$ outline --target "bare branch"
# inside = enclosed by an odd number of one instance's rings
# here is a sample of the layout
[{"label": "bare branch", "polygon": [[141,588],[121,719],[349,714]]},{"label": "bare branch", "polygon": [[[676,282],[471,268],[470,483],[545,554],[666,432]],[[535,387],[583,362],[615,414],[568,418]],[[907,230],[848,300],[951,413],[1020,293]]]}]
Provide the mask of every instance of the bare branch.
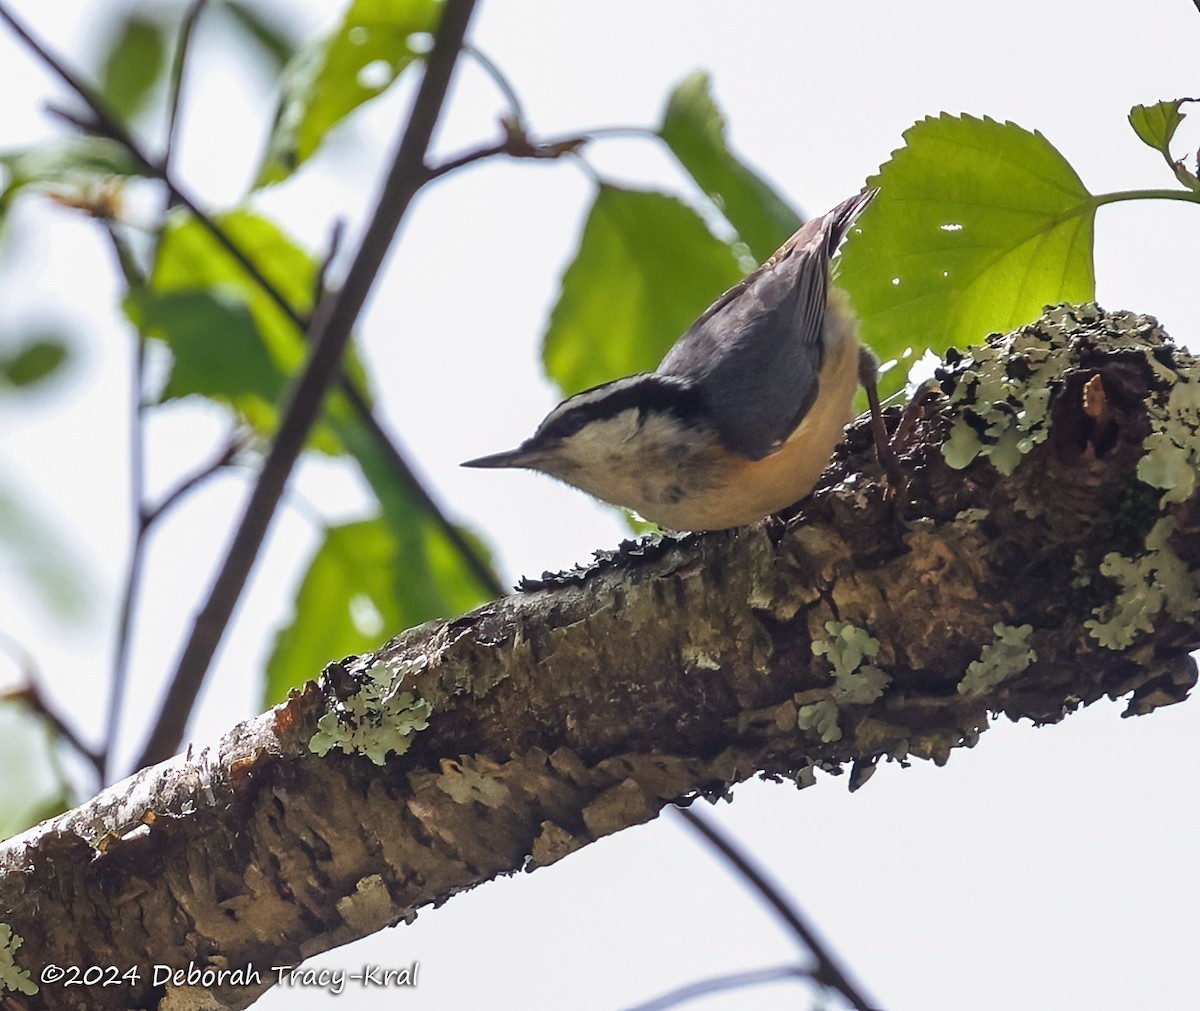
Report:
[{"label": "bare branch", "polygon": [[499,156],[505,156],[517,159],[554,160],[576,152],[592,138],[581,135],[545,141],[532,141],[521,127],[506,120],[503,124],[507,134],[502,141],[466,152],[428,169],[428,179],[433,180],[472,164]]},{"label": "bare branch", "polygon": [[167,134],[161,168],[163,178],[169,175],[174,154],[177,148],[177,141],[184,77],[192,39],[195,29],[207,0],[193,0],[186,12],[180,27],[170,75]]},{"label": "bare branch", "polygon": [[15,639],[6,633],[0,632],[0,645],[15,661],[20,669],[25,684],[0,691],[0,701],[22,703],[47,721],[58,735],[65,741],[96,770],[98,777],[103,775],[103,755],[87,745],[71,725],[50,705],[41,689],[38,667],[32,655]]},{"label": "bare branch", "polygon": [[235,431],[230,434],[221,450],[206,464],[181,480],[158,504],[143,511],[140,523],[142,531],[146,531],[186,495],[215,474],[232,463],[239,452],[244,448],[245,440],[243,435]]},{"label": "bare branch", "polygon": [[[118,734],[127,678],[134,611],[143,569],[146,526],[144,511],[144,411],[143,396],[145,357],[145,336],[140,332],[134,332],[135,345],[131,358],[128,414],[129,464],[129,500],[133,514],[131,546],[123,583],[114,644],[104,742],[101,755],[100,772],[102,784],[109,781],[115,744]],[[106,231],[120,267],[131,287],[143,285],[144,279],[132,253],[122,240],[112,222],[106,222]]]},{"label": "bare branch", "polygon": [[703,837],[760,895],[776,912],[815,960],[816,964],[809,975],[818,983],[836,990],[858,1011],[870,1011],[874,1007],[850,979],[848,973],[795,904],[787,899],[780,891],[737,845],[708,820],[689,808],[678,807],[674,810],[689,826]]},{"label": "bare branch", "polygon": [[717,993],[746,988],[792,979],[799,980],[813,980],[813,974],[802,967],[785,965],[776,967],[724,975],[694,982],[678,988],[650,1001],[631,1007],[625,1011],[665,1011],[691,1001]]}]

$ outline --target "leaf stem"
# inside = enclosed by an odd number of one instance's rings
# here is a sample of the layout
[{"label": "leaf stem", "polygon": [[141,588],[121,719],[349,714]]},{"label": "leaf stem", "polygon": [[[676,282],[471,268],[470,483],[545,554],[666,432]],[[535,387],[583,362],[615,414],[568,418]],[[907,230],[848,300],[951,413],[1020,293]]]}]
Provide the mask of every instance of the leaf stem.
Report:
[{"label": "leaf stem", "polygon": [[1200,193],[1194,191],[1170,189],[1146,189],[1142,190],[1119,191],[1114,193],[1099,195],[1092,198],[1093,206],[1098,207],[1115,203],[1138,200],[1161,199],[1200,203]]},{"label": "leaf stem", "polygon": [[473,59],[493,81],[501,92],[509,105],[512,123],[524,125],[526,121],[526,114],[522,103],[514,87],[495,62],[482,51],[473,45],[468,44],[463,47],[463,54]]}]

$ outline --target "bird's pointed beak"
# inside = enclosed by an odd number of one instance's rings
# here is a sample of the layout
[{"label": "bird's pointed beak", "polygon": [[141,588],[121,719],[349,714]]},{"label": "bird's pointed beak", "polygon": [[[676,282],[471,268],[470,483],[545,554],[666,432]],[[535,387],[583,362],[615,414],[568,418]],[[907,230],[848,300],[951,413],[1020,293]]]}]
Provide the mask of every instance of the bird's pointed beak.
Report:
[{"label": "bird's pointed beak", "polygon": [[529,466],[530,458],[528,452],[521,448],[514,449],[476,458],[462,463],[463,467],[496,469],[503,468],[517,468]]}]

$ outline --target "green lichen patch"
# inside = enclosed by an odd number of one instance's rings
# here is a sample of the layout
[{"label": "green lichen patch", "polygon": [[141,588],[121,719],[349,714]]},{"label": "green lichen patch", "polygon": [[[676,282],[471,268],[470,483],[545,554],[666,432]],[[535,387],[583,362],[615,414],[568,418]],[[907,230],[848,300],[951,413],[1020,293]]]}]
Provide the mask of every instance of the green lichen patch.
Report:
[{"label": "green lichen patch", "polygon": [[984,645],[979,659],[968,664],[966,674],[957,687],[958,693],[969,696],[984,694],[1011,677],[1025,670],[1037,657],[1036,651],[1029,645],[1033,630],[1031,625],[1011,626],[1004,623],[998,623],[992,627],[997,639]]},{"label": "green lichen patch", "polygon": [[[1142,342],[1130,337],[1117,345],[1126,350],[1139,350],[1160,387],[1147,398],[1145,406],[1150,431],[1143,443],[1143,455],[1138,464],[1137,477],[1141,483],[1160,492],[1157,505],[1162,511],[1192,498],[1200,487],[1200,371],[1193,356],[1177,349],[1164,350],[1150,332]],[[1177,523],[1170,515],[1161,515],[1146,536],[1142,550],[1131,555],[1109,552],[1099,565],[1099,573],[1115,582],[1119,589],[1111,601],[1093,610],[1093,618],[1085,623],[1091,635],[1106,649],[1121,650],[1132,646],[1142,634],[1150,633],[1163,613],[1178,621],[1190,621],[1200,609],[1200,582],[1170,545]],[[1081,571],[1075,581],[1082,585],[1090,574]]]},{"label": "green lichen patch", "polygon": [[1162,507],[1192,498],[1197,488],[1197,476],[1200,471],[1200,377],[1191,356],[1179,353],[1174,356],[1179,372],[1172,374],[1170,392],[1166,398],[1151,398],[1147,406],[1152,431],[1143,443],[1145,454],[1139,462],[1137,474],[1140,481],[1164,491],[1159,503]]},{"label": "green lichen patch", "polygon": [[876,656],[879,650],[879,641],[871,636],[867,631],[848,622],[829,621],[825,623],[825,629],[831,638],[827,640],[815,640],[811,647],[814,655],[826,656],[833,666],[835,681],[851,677],[858,670],[864,659]]},{"label": "green lichen patch", "polygon": [[800,706],[797,721],[800,730],[814,730],[823,742],[830,743],[840,740],[843,736],[839,723],[839,712],[837,704],[831,699],[824,699],[817,702]]},{"label": "green lichen patch", "polygon": [[801,730],[815,730],[823,742],[830,743],[842,739],[842,731],[838,720],[841,705],[867,705],[877,700],[883,693],[891,678],[882,669],[865,661],[876,656],[881,644],[865,630],[848,622],[828,621],[824,627],[830,638],[813,640],[812,650],[815,655],[826,656],[833,668],[834,687],[831,692],[822,692],[825,697],[814,700],[808,692],[795,696],[799,706],[798,725]]},{"label": "green lichen patch", "polygon": [[1119,650],[1132,646],[1141,633],[1151,633],[1156,617],[1165,612],[1175,620],[1187,621],[1200,610],[1200,585],[1188,566],[1172,549],[1169,542],[1176,525],[1173,517],[1161,517],[1146,537],[1145,550],[1136,557],[1126,557],[1114,552],[1105,556],[1100,566],[1100,573],[1118,582],[1120,588],[1115,598],[1107,604],[1094,610],[1095,618],[1084,622],[1091,635],[1106,649]]},{"label": "green lichen patch", "polygon": [[510,801],[510,790],[500,777],[503,767],[484,756],[478,756],[472,759],[465,756],[459,761],[443,759],[441,765],[441,774],[436,780],[438,788],[460,804],[476,802],[490,808],[500,808]]},{"label": "green lichen patch", "polygon": [[0,923],[0,993],[8,991],[31,995],[39,993],[39,987],[31,978],[29,972],[19,967],[15,957],[17,950],[23,945],[24,938],[14,933],[9,923]]},{"label": "green lichen patch", "polygon": [[1030,327],[1003,336],[995,335],[984,345],[971,350],[971,355],[954,362],[951,369],[939,371],[939,378],[953,380],[947,397],[955,410],[951,431],[941,450],[949,467],[962,470],[980,457],[986,457],[1001,474],[1011,475],[1026,454],[1049,436],[1049,405],[1069,362],[1065,341],[1055,344],[1036,328]]},{"label": "green lichen patch", "polygon": [[318,730],[309,741],[310,750],[323,757],[336,746],[345,753],[364,755],[377,765],[383,765],[388,754],[402,755],[410,748],[414,734],[427,728],[433,706],[412,691],[400,689],[405,677],[416,665],[376,663],[355,677],[358,688],[339,700],[317,721]]},{"label": "green lichen patch", "polygon": [[1164,334],[1153,319],[1126,312],[1107,313],[1094,304],[1076,306],[1062,305],[1050,308],[1038,322],[1005,335],[993,334],[983,346],[971,348],[968,356],[952,352],[936,375],[954,411],[951,429],[941,451],[949,467],[962,470],[978,459],[986,457],[1001,474],[1010,476],[1032,449],[1049,438],[1051,405],[1068,372],[1077,365],[1081,349],[1100,338],[1109,349],[1143,351],[1154,370],[1165,369],[1151,351],[1162,347]]}]

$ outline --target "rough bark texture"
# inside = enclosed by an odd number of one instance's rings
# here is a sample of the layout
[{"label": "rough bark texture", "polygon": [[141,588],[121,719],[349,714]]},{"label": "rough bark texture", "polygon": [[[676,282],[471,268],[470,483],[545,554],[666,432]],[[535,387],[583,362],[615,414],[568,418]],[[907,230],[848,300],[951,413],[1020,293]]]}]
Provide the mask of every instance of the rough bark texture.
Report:
[{"label": "rough bark texture", "polygon": [[[1085,308],[1053,310],[1037,325],[955,359],[892,425],[909,485],[890,501],[863,430],[855,429],[819,488],[794,517],[727,532],[625,546],[585,568],[525,584],[522,591],[456,620],[407,631],[373,655],[334,664],[287,703],[229,732],[218,749],[177,757],[0,847],[0,988],[16,1008],[244,1007],[273,981],[269,966],[292,962],[379,929],[501,873],[548,864],[607,833],[651,819],[668,802],[715,794],[756,773],[810,783],[814,770],[849,767],[855,787],[881,757],[946,759],[954,747],[973,744],[994,712],[1049,723],[1103,696],[1127,696],[1133,714],[1182,699],[1193,684],[1200,546],[1196,486],[1200,380],[1191,358],[1166,344],[1152,319]],[[153,965],[188,966],[258,970],[263,978],[248,985],[150,986]],[[48,965],[141,967],[139,983],[109,987],[36,984]]]}]

